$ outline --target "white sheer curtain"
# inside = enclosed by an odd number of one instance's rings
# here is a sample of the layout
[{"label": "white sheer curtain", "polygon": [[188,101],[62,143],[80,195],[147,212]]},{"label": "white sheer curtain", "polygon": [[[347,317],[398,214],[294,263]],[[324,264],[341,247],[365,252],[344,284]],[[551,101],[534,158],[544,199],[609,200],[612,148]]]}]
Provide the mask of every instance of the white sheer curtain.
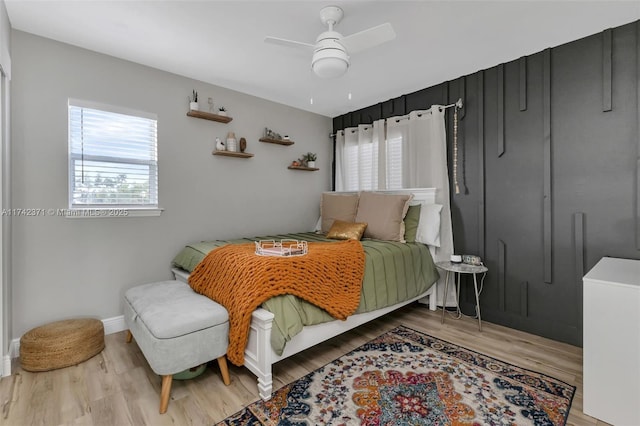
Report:
[{"label": "white sheer curtain", "polygon": [[[447,149],[444,116],[445,110],[441,106],[435,105],[428,110],[414,111],[406,116],[387,118],[387,135],[388,151],[401,150],[401,184],[403,188],[424,187],[437,187],[436,198],[436,203],[442,205],[440,229],[440,247],[430,247],[433,256],[435,261],[447,261],[454,252],[450,203],[449,178],[447,160]],[[444,291],[444,282],[442,278],[438,283],[439,305]],[[447,298],[447,304],[455,303],[455,294],[450,292]]]},{"label": "white sheer curtain", "polygon": [[385,184],[381,184],[386,178],[384,144],[385,136],[384,120],[379,120],[371,124],[348,128],[339,131],[336,136],[336,191],[351,191],[385,189]]}]

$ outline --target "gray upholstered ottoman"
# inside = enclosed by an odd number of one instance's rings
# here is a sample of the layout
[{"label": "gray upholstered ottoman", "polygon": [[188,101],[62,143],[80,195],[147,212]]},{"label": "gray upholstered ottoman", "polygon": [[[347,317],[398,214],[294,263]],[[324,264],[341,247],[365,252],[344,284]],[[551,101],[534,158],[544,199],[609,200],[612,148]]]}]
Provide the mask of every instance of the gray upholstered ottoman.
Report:
[{"label": "gray upholstered ottoman", "polygon": [[228,385],[230,381],[225,355],[227,350],[229,323],[226,309],[210,299],[194,292],[189,285],[179,281],[167,281],[138,286],[127,290],[124,299],[124,318],[128,328],[127,343],[134,337],[153,371],[162,377],[160,413],[167,412],[173,374],[175,374],[214,359],[218,360],[224,383]]}]

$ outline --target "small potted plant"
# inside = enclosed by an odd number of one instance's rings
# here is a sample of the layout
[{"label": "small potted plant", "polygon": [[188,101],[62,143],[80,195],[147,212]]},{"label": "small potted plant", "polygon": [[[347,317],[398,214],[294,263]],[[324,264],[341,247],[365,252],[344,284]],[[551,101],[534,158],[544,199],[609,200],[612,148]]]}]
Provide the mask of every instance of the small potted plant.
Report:
[{"label": "small potted plant", "polygon": [[198,111],[199,110],[198,99],[198,95],[197,90],[196,92],[195,89],[192,92],[192,96],[189,98],[190,102],[190,110]]},{"label": "small potted plant", "polygon": [[227,116],[227,111],[225,107],[224,106],[220,106],[219,109],[218,115],[223,116]]},{"label": "small potted plant", "polygon": [[317,158],[317,155],[314,153],[309,152],[303,156],[303,158],[308,168],[315,168],[315,162]]}]

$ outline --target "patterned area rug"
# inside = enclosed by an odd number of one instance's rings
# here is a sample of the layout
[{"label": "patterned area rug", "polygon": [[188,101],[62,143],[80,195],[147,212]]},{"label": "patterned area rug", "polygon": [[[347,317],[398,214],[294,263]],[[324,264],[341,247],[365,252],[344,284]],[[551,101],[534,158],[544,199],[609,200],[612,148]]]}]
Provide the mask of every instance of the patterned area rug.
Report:
[{"label": "patterned area rug", "polygon": [[560,425],[565,424],[576,388],[544,374],[532,372],[402,326],[400,326],[273,393],[271,400],[254,403],[218,424],[225,425]]}]

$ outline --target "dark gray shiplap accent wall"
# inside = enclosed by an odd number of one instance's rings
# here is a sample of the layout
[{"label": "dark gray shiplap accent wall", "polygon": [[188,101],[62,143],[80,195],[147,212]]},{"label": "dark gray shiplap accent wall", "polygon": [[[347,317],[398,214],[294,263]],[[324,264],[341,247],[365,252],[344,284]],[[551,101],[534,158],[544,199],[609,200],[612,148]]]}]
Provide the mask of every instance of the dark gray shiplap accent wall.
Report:
[{"label": "dark gray shiplap accent wall", "polygon": [[477,133],[478,155],[478,226],[478,253],[481,258],[485,259],[485,235],[486,231],[485,212],[485,155],[484,128],[484,71],[478,71],[477,82],[477,96],[476,100],[477,104],[476,108],[477,110],[478,124]]},{"label": "dark gray shiplap accent wall", "polygon": [[[465,103],[466,99],[466,77],[461,77],[459,80],[459,98],[463,101],[463,105]],[[463,108],[458,112],[459,118],[461,120],[463,120],[466,114],[466,110],[467,109]]]},{"label": "dark gray shiplap accent wall", "polygon": [[603,57],[603,79],[602,83],[603,97],[603,112],[612,111],[612,30],[608,29],[602,33],[603,47],[602,51]]},{"label": "dark gray shiplap accent wall", "polygon": [[578,309],[576,311],[576,323],[580,325],[582,317],[582,278],[585,274],[584,265],[584,214],[580,212],[573,214],[574,249],[575,281],[574,283]]},{"label": "dark gray shiplap accent wall", "polygon": [[[356,125],[361,121],[403,114],[432,105],[454,103],[460,96],[464,101],[464,114],[460,113],[458,141],[462,156],[458,171],[465,179],[460,194],[451,193],[452,219],[456,252],[480,255],[488,269],[480,302],[484,320],[578,345],[582,344],[582,277],[604,256],[640,259],[640,38],[640,24],[635,22],[461,77],[334,118],[334,130]],[[465,275],[462,279],[461,307],[468,313],[474,310],[473,281]],[[447,114],[450,171],[453,112],[450,108]],[[611,109],[606,112],[607,96],[610,91]]]},{"label": "dark gray shiplap accent wall", "polygon": [[528,284],[530,284],[526,281],[522,283],[521,288],[521,314],[524,318],[528,316]]},{"label": "dark gray shiplap accent wall", "polygon": [[636,241],[636,248],[640,251],[640,22],[636,22],[636,27],[636,101],[636,105],[638,105],[637,114],[637,121],[636,125],[637,133],[637,139],[636,184],[636,214],[635,219]]},{"label": "dark gray shiplap accent wall", "polygon": [[505,294],[506,288],[505,281],[507,272],[506,270],[507,266],[506,261],[506,244],[501,240],[497,240],[498,262],[498,304],[500,311],[504,312],[506,309]]},{"label": "dark gray shiplap accent wall", "polygon": [[552,281],[552,177],[551,117],[551,49],[546,49],[543,53],[543,137],[544,144],[543,147],[544,174],[543,183],[543,208],[544,252],[544,282],[550,284]]},{"label": "dark gray shiplap accent wall", "polygon": [[498,129],[497,138],[498,138],[497,143],[497,154],[499,158],[504,154],[505,150],[504,137],[504,65],[502,64],[497,66],[497,98],[498,102],[497,125]]},{"label": "dark gray shiplap accent wall", "polygon": [[520,111],[526,111],[527,107],[527,57],[523,57],[519,59],[519,88],[520,90],[519,94],[520,106]]}]

